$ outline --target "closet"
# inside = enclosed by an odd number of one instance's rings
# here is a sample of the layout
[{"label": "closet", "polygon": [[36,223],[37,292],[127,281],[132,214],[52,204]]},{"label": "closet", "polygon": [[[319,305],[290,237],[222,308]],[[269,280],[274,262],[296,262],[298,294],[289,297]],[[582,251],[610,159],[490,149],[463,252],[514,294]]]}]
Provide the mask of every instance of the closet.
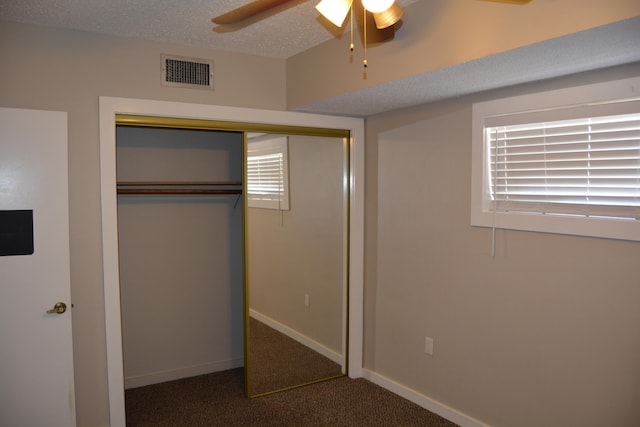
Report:
[{"label": "closet", "polygon": [[150,127],[119,125],[116,129],[119,259],[125,389],[237,367],[243,365],[243,138],[243,132]]}]

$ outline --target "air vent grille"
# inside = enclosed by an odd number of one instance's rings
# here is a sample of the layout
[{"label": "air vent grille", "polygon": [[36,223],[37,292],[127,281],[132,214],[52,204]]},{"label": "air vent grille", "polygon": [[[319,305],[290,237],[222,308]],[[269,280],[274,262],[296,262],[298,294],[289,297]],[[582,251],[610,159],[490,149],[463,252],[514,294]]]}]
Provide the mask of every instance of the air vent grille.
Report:
[{"label": "air vent grille", "polygon": [[213,89],[213,61],[194,58],[190,58],[162,55],[162,84],[168,86],[188,88],[209,89]]}]

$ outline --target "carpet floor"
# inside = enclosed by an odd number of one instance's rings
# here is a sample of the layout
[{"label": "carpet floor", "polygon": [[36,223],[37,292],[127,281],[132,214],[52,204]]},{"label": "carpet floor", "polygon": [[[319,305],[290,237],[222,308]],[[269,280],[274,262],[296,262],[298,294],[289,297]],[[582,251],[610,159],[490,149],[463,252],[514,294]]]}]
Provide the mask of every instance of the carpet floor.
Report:
[{"label": "carpet floor", "polygon": [[126,390],[125,394],[127,425],[132,427],[231,426],[388,426],[456,427],[456,425],[435,414],[364,379],[353,379],[342,377],[252,399],[245,398],[243,368],[220,372]]},{"label": "carpet floor", "polygon": [[309,383],[325,378],[340,376],[342,371],[341,366],[293,339],[256,320],[251,317],[249,345],[250,352],[249,367],[249,373],[251,392],[251,396],[286,388],[292,386]]}]

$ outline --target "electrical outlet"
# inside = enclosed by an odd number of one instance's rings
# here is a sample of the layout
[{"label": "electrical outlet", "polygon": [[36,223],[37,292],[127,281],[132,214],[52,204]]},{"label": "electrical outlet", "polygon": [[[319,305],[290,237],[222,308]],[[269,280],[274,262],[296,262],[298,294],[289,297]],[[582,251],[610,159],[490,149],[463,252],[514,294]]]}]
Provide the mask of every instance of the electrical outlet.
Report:
[{"label": "electrical outlet", "polygon": [[425,353],[431,356],[433,355],[434,347],[434,341],[433,339],[429,337],[425,337]]},{"label": "electrical outlet", "polygon": [[310,307],[310,296],[309,294],[305,294],[304,299],[304,304],[306,308]]}]

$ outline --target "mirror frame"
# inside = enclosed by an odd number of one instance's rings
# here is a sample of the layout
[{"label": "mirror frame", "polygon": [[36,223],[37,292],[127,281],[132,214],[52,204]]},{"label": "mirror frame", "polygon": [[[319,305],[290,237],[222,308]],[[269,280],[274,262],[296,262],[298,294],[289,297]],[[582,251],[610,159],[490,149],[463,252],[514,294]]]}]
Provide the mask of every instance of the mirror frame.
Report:
[{"label": "mirror frame", "polygon": [[99,98],[100,150],[100,175],[102,234],[102,249],[105,313],[107,383],[111,426],[125,426],[124,388],[120,302],[117,223],[116,171],[115,162],[116,146],[115,129],[118,115],[122,121],[128,116],[147,117],[158,126],[184,121],[217,122],[238,126],[234,130],[245,131],[272,126],[282,131],[288,127],[349,130],[349,154],[351,161],[349,167],[350,210],[349,223],[349,256],[348,333],[348,375],[352,378],[363,377],[363,325],[364,303],[363,299],[364,273],[364,120],[359,118],[320,115],[285,111],[266,110],[164,101],[106,97]]}]

